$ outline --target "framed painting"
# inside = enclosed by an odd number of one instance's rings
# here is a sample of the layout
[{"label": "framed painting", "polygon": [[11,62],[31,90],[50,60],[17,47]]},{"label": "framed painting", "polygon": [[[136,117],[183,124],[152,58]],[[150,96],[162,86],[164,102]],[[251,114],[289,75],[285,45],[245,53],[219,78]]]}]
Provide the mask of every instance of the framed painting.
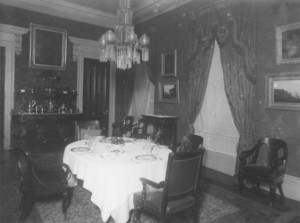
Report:
[{"label": "framed painting", "polygon": [[270,108],[278,109],[293,110],[300,110],[300,73],[298,74],[290,73],[286,73],[279,76],[277,75],[268,75],[266,76],[267,92],[267,107]]},{"label": "framed painting", "polygon": [[179,81],[177,80],[173,80],[175,81],[165,81],[159,82],[159,102],[172,103],[179,103]]},{"label": "framed painting", "polygon": [[276,53],[277,57],[276,59],[277,64],[286,64],[299,63],[300,61],[300,23],[296,23],[292,24],[278,27],[276,27]]},{"label": "framed painting", "polygon": [[30,50],[29,63],[29,67],[34,68],[46,69],[61,70],[65,70],[66,66],[67,40],[67,31],[65,30],[34,24],[30,23]]},{"label": "framed painting", "polygon": [[164,77],[176,77],[177,73],[177,49],[169,51],[165,52],[164,51],[161,55],[161,76]]}]

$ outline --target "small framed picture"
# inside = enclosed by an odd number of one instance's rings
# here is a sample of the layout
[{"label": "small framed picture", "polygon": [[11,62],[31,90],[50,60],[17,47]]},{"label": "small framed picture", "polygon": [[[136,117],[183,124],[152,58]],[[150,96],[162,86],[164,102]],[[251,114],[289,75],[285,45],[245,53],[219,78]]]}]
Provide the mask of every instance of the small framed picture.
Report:
[{"label": "small framed picture", "polygon": [[266,77],[267,91],[267,107],[270,108],[276,109],[295,110],[300,110],[300,72],[299,74],[291,73],[283,73],[285,74],[280,74],[280,76],[276,75],[267,75]]},{"label": "small framed picture", "polygon": [[171,103],[179,103],[179,81],[177,80],[173,80],[175,81],[165,81],[159,82],[159,100],[160,102]]},{"label": "small framed picture", "polygon": [[278,27],[276,27],[276,51],[277,56],[276,60],[277,64],[286,64],[299,63],[300,61],[300,23],[296,23],[292,24]]},{"label": "small framed picture", "polygon": [[161,55],[161,76],[164,77],[176,77],[177,73],[177,49],[169,51],[165,52],[164,51]]}]

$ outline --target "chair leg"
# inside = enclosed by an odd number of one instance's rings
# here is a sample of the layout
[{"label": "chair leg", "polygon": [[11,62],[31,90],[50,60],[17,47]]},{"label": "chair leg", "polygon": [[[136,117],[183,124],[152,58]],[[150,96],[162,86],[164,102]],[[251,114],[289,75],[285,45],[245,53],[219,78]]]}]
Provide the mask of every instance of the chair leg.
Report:
[{"label": "chair leg", "polygon": [[282,189],[282,182],[281,182],[277,184],[277,186],[281,195],[282,199],[282,203],[283,202],[285,201],[285,197]]},{"label": "chair leg", "polygon": [[199,205],[198,207],[197,203],[193,209],[193,223],[198,223],[199,208]]},{"label": "chair leg", "polygon": [[276,189],[276,185],[272,184],[270,184],[269,200],[269,206],[272,207],[274,198],[275,196]]},{"label": "chair leg", "polygon": [[135,208],[133,211],[133,222],[135,223],[139,222],[140,218],[141,212],[138,208]]},{"label": "chair leg", "polygon": [[33,194],[25,194],[24,195],[25,191],[22,196],[21,206],[20,209],[21,207],[21,212],[20,219],[21,221],[25,221],[31,212],[35,202],[35,199]]},{"label": "chair leg", "polygon": [[242,176],[239,175],[238,178],[239,185],[239,189],[240,193],[242,192],[245,186],[244,184],[244,180]]},{"label": "chair leg", "polygon": [[70,205],[72,200],[73,194],[73,188],[68,188],[66,192],[63,195],[62,209],[64,216],[65,219],[66,217],[66,212]]}]

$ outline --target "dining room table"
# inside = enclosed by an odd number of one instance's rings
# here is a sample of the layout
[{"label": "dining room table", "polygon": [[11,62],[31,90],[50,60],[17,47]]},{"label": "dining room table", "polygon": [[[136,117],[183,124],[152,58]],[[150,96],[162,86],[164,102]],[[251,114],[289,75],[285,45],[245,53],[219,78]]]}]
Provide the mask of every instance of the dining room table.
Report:
[{"label": "dining room table", "polygon": [[171,151],[167,146],[158,145],[147,139],[140,139],[117,137],[103,137],[99,136],[73,142],[66,146],[63,157],[63,162],[69,166],[73,173],[79,179],[83,180],[83,187],[91,192],[91,201],[100,208],[102,221],[106,223],[111,216],[115,223],[126,223],[130,217],[130,211],[134,209],[133,198],[134,193],[142,190],[142,184],[139,179],[142,177],[147,178],[153,181],[158,182],[165,180],[168,156]]}]

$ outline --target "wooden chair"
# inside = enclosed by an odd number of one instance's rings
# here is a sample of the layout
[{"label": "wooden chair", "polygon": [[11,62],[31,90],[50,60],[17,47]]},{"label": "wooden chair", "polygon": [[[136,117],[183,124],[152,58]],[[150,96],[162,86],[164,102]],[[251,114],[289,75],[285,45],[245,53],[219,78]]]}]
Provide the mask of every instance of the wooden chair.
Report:
[{"label": "wooden chair", "polygon": [[134,120],[134,117],[132,116],[126,116],[123,122],[117,121],[119,122],[114,122],[112,125],[112,136],[115,137],[123,137],[124,134],[127,134],[129,138],[130,137],[132,133],[133,124]]},{"label": "wooden chair", "polygon": [[169,154],[165,181],[157,183],[144,178],[140,179],[143,185],[143,191],[134,194],[134,223],[140,218],[141,211],[147,213],[159,218],[161,223],[165,223],[167,218],[176,213],[183,212],[183,211],[192,210],[193,221],[194,223],[198,222],[198,214],[199,208],[197,195],[199,183],[199,176],[203,158],[204,150],[200,150],[194,153],[171,153]]},{"label": "wooden chair", "polygon": [[252,149],[242,152],[239,157],[240,161],[240,165],[239,170],[238,177],[240,192],[244,189],[246,180],[255,183],[258,190],[261,182],[267,183],[270,189],[269,194],[269,205],[272,206],[275,195],[276,189],[278,188],[283,200],[284,200],[284,196],[282,186],[287,159],[288,153],[288,148],[286,142],[282,140],[274,138],[261,138]]},{"label": "wooden chair", "polygon": [[133,138],[146,139],[147,137],[147,131],[145,123],[145,121],[142,117],[140,120],[139,118],[137,125],[132,129],[132,133],[131,137]]},{"label": "wooden chair", "polygon": [[63,201],[62,204],[62,210],[65,215],[66,212],[71,203],[72,198],[73,194],[73,187],[68,186],[68,180],[71,176],[71,172],[68,166],[60,162],[59,159],[55,153],[50,153],[32,154],[26,151],[21,148],[16,148],[17,152],[17,164],[19,172],[20,180],[20,190],[22,195],[20,205],[21,213],[20,220],[24,222],[29,215],[36,201],[53,198],[61,197]]},{"label": "wooden chair", "polygon": [[102,131],[100,127],[100,121],[98,120],[81,120],[77,122],[77,138],[78,140],[86,138],[92,136],[100,136],[102,133]]}]

